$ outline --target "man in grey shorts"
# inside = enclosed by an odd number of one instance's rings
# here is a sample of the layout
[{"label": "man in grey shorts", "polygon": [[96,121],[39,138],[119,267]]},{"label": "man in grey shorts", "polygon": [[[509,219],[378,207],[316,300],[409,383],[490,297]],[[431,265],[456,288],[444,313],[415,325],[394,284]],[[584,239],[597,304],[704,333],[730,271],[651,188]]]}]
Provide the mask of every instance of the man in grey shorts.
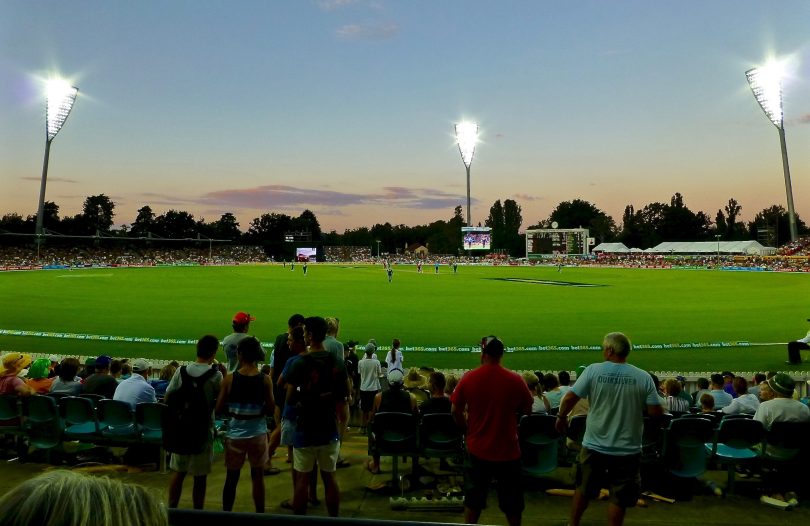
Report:
[{"label": "man in grey shorts", "polygon": [[590,499],[597,497],[601,488],[610,488],[610,502],[608,506],[608,525],[623,524],[626,508],[635,506],[640,490],[640,460],[644,409],[649,416],[657,417],[662,414],[661,402],[652,379],[648,373],[627,363],[627,358],[632,344],[624,334],[615,332],[605,336],[603,343],[604,362],[588,366],[561,402],[556,427],[561,434],[565,434],[569,413],[580,398],[588,398],[590,406],[576,477],[576,486],[569,525],[578,526]]},{"label": "man in grey shorts", "polygon": [[[210,473],[213,460],[213,447],[214,409],[222,380],[222,374],[217,370],[206,382],[203,387],[211,418],[207,445],[202,453],[190,455],[171,453],[170,468],[173,472],[169,487],[168,506],[173,509],[178,506],[182,491],[183,482],[187,474],[191,474],[193,478],[192,501],[194,509],[203,509],[206,491],[207,477]],[[196,362],[185,367],[187,374],[193,378],[198,378],[210,371],[218,349],[219,343],[216,337],[211,335],[205,335],[198,341]],[[165,398],[167,401],[182,385],[182,373],[178,368],[167,387]]]}]

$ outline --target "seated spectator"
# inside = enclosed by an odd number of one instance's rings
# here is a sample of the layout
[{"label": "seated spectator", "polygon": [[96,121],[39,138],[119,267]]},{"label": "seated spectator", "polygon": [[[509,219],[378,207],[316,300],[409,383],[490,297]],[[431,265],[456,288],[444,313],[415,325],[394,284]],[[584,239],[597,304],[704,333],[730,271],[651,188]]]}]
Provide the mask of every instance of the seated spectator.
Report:
[{"label": "seated spectator", "polygon": [[709,393],[703,393],[700,398],[699,401],[701,413],[711,413],[715,412],[715,398]]},{"label": "seated spectator", "polygon": [[675,379],[669,379],[664,382],[664,389],[666,396],[663,404],[664,410],[670,413],[674,412],[679,413],[684,413],[688,412],[690,406],[689,402],[679,396],[681,390],[681,386],[679,381]]},{"label": "seated spectator", "polygon": [[115,359],[110,362],[110,375],[117,380],[115,381],[120,383],[121,379],[122,371],[122,361]]},{"label": "seated spectator", "polygon": [[131,377],[132,371],[132,365],[130,364],[128,359],[121,359],[121,375],[118,379],[119,383],[120,382],[127,379]]},{"label": "seated spectator", "polygon": [[767,381],[764,381],[759,384],[760,392],[760,402],[768,401],[774,399],[775,395],[773,391],[770,387]]},{"label": "seated spectator", "polygon": [[405,378],[403,383],[404,389],[415,397],[418,404],[422,403],[428,399],[431,395],[425,389],[427,382],[426,378],[420,374],[418,368],[411,368]]},{"label": "seated spectator", "polygon": [[34,394],[34,390],[25,383],[23,379],[18,376],[31,362],[31,358],[29,355],[16,352],[6,354],[2,358],[2,370],[0,370],[0,395],[8,395],[27,396]]},{"label": "seated spectator", "polygon": [[[387,373],[388,379],[389,389],[381,392],[375,396],[370,423],[373,429],[374,416],[378,413],[385,412],[395,412],[417,414],[418,408],[417,401],[415,397],[403,388],[404,380],[404,376],[401,370],[397,369],[392,369]],[[372,459],[368,464],[367,468],[372,474],[380,474],[380,456],[376,451],[373,444],[373,434],[370,434],[369,439],[370,445],[373,452]]]},{"label": "seated spectator", "polygon": [[47,377],[49,371],[50,363],[48,359],[42,358],[34,361],[29,368],[26,381],[25,379],[26,384],[34,390],[36,394],[45,394],[49,392],[53,380]]},{"label": "seated spectator", "polygon": [[105,398],[112,398],[118,385],[115,379],[110,373],[110,365],[112,361],[111,357],[106,355],[101,355],[95,359],[94,373],[86,378],[83,385],[83,393],[88,394],[95,394],[103,396]]},{"label": "seated spectator", "polygon": [[74,396],[82,393],[82,386],[81,379],[77,376],[80,366],[79,361],[75,358],[64,358],[60,365],[59,375],[55,378],[51,385],[50,392],[55,393],[62,393]]},{"label": "seated spectator", "polygon": [[79,371],[78,375],[83,381],[90,376],[95,373],[95,366],[96,358],[89,357],[85,360],[84,367]]},{"label": "seated spectator", "polygon": [[733,387],[738,396],[728,406],[724,407],[721,411],[726,414],[755,414],[760,404],[758,397],[752,394],[748,393],[747,380],[743,377],[735,377],[733,381]]},{"label": "seated spectator", "polygon": [[700,377],[702,378],[698,378],[697,383],[698,390],[691,394],[693,400],[692,405],[696,407],[700,406],[700,402],[702,395],[710,392],[709,388],[710,386],[709,380],[706,378]]},{"label": "seated spectator", "polygon": [[549,373],[540,377],[542,381],[542,387],[544,391],[544,395],[548,401],[551,409],[558,408],[565,393],[561,388],[557,376],[551,373]]},{"label": "seated spectator", "polygon": [[536,374],[531,372],[524,372],[522,377],[532,395],[533,402],[531,412],[537,414],[547,414],[550,410],[550,405],[548,399],[543,394],[542,387]]},{"label": "seated spectator", "polygon": [[693,399],[691,395],[685,391],[686,383],[686,379],[683,375],[679,375],[674,378],[678,381],[680,386],[681,390],[678,396],[686,401],[689,407],[691,407],[693,403]]},{"label": "seated spectator", "polygon": [[57,355],[52,355],[48,356],[49,363],[49,367],[48,378],[54,379],[58,375],[58,369],[60,360]]},{"label": "seated spectator", "polygon": [[773,399],[761,403],[754,416],[755,420],[762,422],[768,430],[774,422],[802,422],[810,420],[810,408],[804,404],[792,398],[795,388],[795,381],[788,375],[784,373],[778,373],[767,382],[774,395]]},{"label": "seated spectator", "polygon": [[459,379],[454,375],[451,374],[446,377],[445,393],[448,397],[452,395],[454,390],[458,383]]},{"label": "seated spectator", "polygon": [[133,375],[119,384],[115,390],[113,399],[123,401],[129,404],[133,411],[138,403],[151,402],[156,402],[155,389],[148,383],[147,378],[151,375],[152,369],[151,363],[142,358],[138,358],[132,363]]},{"label": "seated spectator", "polygon": [[41,474],[19,484],[0,498],[0,524],[9,525],[90,526],[168,526],[168,517],[165,505],[144,487],[108,478],[82,474],[67,470],[53,470]]},{"label": "seated spectator", "polygon": [[443,373],[439,372],[432,372],[428,379],[428,385],[430,392],[430,398],[424,402],[419,407],[419,411],[421,415],[439,413],[445,413],[449,414],[451,410],[451,405],[449,397],[445,394],[444,390],[446,385],[445,377]]},{"label": "seated spectator", "polygon": [[666,397],[663,391],[661,382],[659,378],[654,374],[650,372],[649,374],[652,379],[658,396],[660,400],[662,407]]},{"label": "seated spectator", "polygon": [[711,377],[711,383],[710,385],[711,389],[710,394],[715,398],[715,410],[720,410],[729,405],[733,401],[733,396],[724,390],[724,377],[720,374],[713,374]]},{"label": "seated spectator", "polygon": [[563,396],[570,390],[570,373],[565,370],[558,372],[557,376],[560,387],[560,391],[562,392]]},{"label": "seated spectator", "polygon": [[733,397],[736,398],[738,394],[736,392],[733,387],[733,381],[735,376],[732,372],[728,371],[722,372],[724,384],[722,389]]},{"label": "seated spectator", "polygon": [[153,380],[149,382],[155,390],[156,397],[163,398],[169,383],[177,370],[177,366],[170,364],[168,364],[161,369],[158,380]]},{"label": "seated spectator", "polygon": [[748,393],[755,395],[759,400],[760,394],[760,385],[767,380],[766,375],[762,373],[756,373],[753,378],[751,386],[750,385],[748,389]]}]

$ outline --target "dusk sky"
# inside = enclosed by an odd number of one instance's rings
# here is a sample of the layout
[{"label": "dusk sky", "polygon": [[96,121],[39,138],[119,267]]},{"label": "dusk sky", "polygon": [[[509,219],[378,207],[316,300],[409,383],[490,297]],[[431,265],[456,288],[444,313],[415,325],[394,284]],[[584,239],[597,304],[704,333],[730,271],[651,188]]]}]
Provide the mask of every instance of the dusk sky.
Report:
[{"label": "dusk sky", "polygon": [[744,221],[769,205],[786,203],[778,134],[751,94],[744,72],[772,56],[791,57],[790,76],[784,84],[785,126],[797,213],[810,222],[810,4],[807,0],[555,1],[472,0],[60,1],[0,0],[0,213],[36,213],[45,140],[42,80],[59,72],[81,90],[72,113],[52,146],[46,199],[60,204],[62,216],[78,214],[85,196],[104,193],[116,202],[116,225],[133,222],[138,208],[148,204],[158,214],[174,208],[214,222],[223,212],[235,213],[244,231],[252,218],[269,211],[297,215],[309,207],[327,231],[387,222],[414,225],[452,217],[453,208],[466,202],[465,170],[453,138],[453,124],[464,118],[479,121],[482,136],[472,166],[473,223],[483,222],[494,200],[515,199],[523,208],[524,228],[546,217],[560,201],[582,198],[611,214],[618,223],[627,203],[639,208],[681,192],[688,207],[714,215],[732,196],[740,202]]}]

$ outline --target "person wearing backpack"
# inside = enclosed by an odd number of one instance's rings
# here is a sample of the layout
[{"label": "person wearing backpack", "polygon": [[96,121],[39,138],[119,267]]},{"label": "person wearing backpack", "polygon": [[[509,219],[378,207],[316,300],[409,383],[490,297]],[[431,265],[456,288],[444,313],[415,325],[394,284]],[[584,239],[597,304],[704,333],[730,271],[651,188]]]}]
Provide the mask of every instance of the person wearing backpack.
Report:
[{"label": "person wearing backpack", "polygon": [[257,514],[265,512],[265,496],[264,467],[268,460],[268,445],[266,416],[274,413],[273,383],[270,376],[260,373],[258,362],[263,356],[263,350],[258,340],[251,336],[240,341],[237,348],[238,369],[224,379],[217,401],[216,410],[220,413],[227,412],[230,416],[225,447],[225,462],[227,473],[223,493],[223,511],[231,511],[235,500],[237,486],[245,459],[249,460],[252,485],[252,496]]},{"label": "person wearing backpack", "polygon": [[335,475],[340,447],[339,439],[344,423],[343,417],[347,412],[348,385],[345,365],[335,359],[334,355],[325,350],[323,344],[327,330],[327,323],[322,317],[309,317],[304,322],[304,338],[309,348],[309,352],[293,363],[285,374],[288,398],[297,401],[297,417],[293,443],[293,468],[296,472],[292,509],[299,515],[305,514],[310,476],[310,472],[317,462],[324,483],[326,506],[330,516],[338,516],[340,498],[339,489]]},{"label": "person wearing backpack", "polygon": [[163,424],[165,447],[171,454],[169,467],[173,472],[168,489],[168,507],[173,508],[178,507],[184,481],[188,473],[193,476],[192,502],[194,509],[203,509],[207,484],[207,476],[211,471],[213,459],[214,425],[214,408],[223,378],[219,370],[212,367],[219,345],[218,339],[212,335],[205,335],[197,342],[195,362],[187,366],[183,366],[176,371],[169,383],[164,400],[168,407]]}]

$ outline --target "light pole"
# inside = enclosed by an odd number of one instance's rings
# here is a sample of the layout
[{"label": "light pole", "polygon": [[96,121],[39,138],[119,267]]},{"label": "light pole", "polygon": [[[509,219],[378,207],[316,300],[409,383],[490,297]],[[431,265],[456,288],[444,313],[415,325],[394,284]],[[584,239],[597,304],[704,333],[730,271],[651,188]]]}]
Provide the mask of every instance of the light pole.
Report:
[{"label": "light pole", "polygon": [[780,140],[788,208],[791,241],[796,241],[798,237],[796,219],[785,137],[782,101],[782,78],[784,74],[783,65],[778,62],[770,62],[764,66],[746,71],[747,80],[758,103],[766,115],[778,130]]},{"label": "light pole", "polygon": [[470,177],[470,168],[473,158],[476,145],[478,141],[478,124],[470,121],[463,121],[455,125],[455,133],[461,157],[466,169],[467,187],[467,227],[472,226],[471,217]]},{"label": "light pole", "polygon": [[720,234],[716,234],[714,237],[716,238],[717,244],[717,258],[719,264],[720,256],[720,240],[721,236]]},{"label": "light pole", "polygon": [[43,165],[35,234],[37,238],[37,247],[41,242],[43,231],[44,205],[50,147],[53,140],[64,124],[73,106],[78,92],[77,88],[70,85],[67,81],[60,79],[54,79],[47,82],[46,99],[46,144]]},{"label": "light pole", "polygon": [[378,255],[377,253],[378,259],[380,256],[380,248],[381,240],[376,240],[377,245],[377,249]]}]

